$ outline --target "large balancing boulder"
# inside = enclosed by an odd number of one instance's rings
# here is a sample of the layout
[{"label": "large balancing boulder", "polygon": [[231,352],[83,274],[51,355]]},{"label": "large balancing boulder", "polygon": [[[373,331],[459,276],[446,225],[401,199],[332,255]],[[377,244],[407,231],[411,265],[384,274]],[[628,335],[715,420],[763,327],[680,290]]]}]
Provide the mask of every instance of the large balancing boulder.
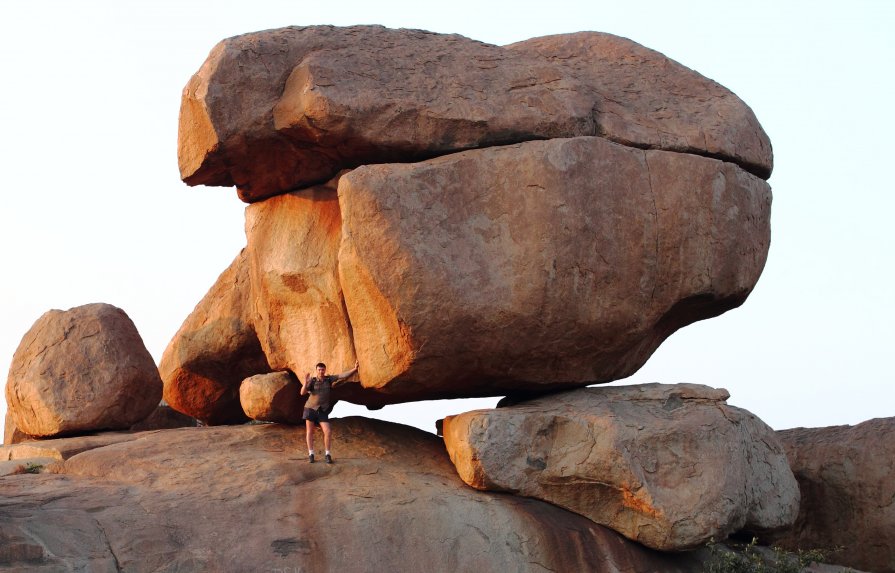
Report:
[{"label": "large balancing boulder", "polygon": [[6,398],[14,424],[22,432],[30,436],[45,437],[106,429],[126,429],[148,416],[158,404],[162,395],[162,383],[156,366],[133,323],[123,310],[107,304],[97,303],[73,308],[66,311],[52,310],[41,316],[24,337],[14,355],[6,387]]},{"label": "large balancing boulder", "polygon": [[467,149],[541,139],[597,135],[635,147],[663,149],[723,158],[767,179],[772,169],[771,145],[751,110],[731,91],[656,52],[624,38],[593,32],[539,38],[502,48],[457,36],[370,26],[347,27],[316,26],[282,28],[233,37],[219,43],[183,90],[179,127],[178,156],[182,177],[189,184],[236,186],[242,199],[249,202],[331,179],[338,171],[367,163],[417,160]]},{"label": "large balancing boulder", "polygon": [[784,452],[773,431],[750,412],[726,405],[727,391],[691,384],[647,385],[582,389],[556,394],[502,408],[475,411],[444,418],[444,442],[462,480],[476,489],[509,492],[548,501],[587,517],[649,547],[662,550],[685,550],[740,530],[759,531],[779,529],[793,523],[798,512],[799,491]]},{"label": "large balancing boulder", "polygon": [[341,283],[363,384],[396,402],[423,398],[480,396],[607,382],[632,375],[667,337],[681,327],[739,306],[752,290],[764,266],[770,241],[770,190],[766,182],[729,163],[690,154],[634,149],[595,136],[534,142],[462,152],[418,163],[362,166],[341,177],[338,188],[343,225],[339,261]]},{"label": "large balancing boulder", "polygon": [[[203,420],[240,421],[236,391],[241,378],[273,369],[301,372],[320,360],[341,365],[359,361],[361,383],[348,387],[348,399],[372,406],[421,399],[478,396],[575,387],[623,378],[637,370],[669,335],[690,323],[718,315],[743,303],[761,274],[769,246],[771,147],[752,111],[730,91],[655,52],[625,39],[592,32],[533,39],[502,48],[460,37],[376,27],[275,29],[221,41],[183,92],[179,153],[183,178],[191,184],[235,185],[245,201],[247,246],[236,267],[244,280],[224,297],[236,316],[219,340],[244,340],[254,362],[210,339],[176,337],[169,349],[184,358],[161,363],[168,402]],[[211,292],[186,322],[202,327],[216,313]]]}]

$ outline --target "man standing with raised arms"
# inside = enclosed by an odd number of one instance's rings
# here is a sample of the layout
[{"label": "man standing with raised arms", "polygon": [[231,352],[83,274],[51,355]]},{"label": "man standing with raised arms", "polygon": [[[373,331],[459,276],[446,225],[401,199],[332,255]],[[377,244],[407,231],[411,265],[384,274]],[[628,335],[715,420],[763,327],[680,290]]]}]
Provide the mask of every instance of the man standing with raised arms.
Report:
[{"label": "man standing with raised arms", "polygon": [[331,395],[332,387],[348,379],[358,371],[359,365],[356,360],[354,368],[338,375],[326,376],[326,365],[321,362],[316,365],[316,377],[311,378],[310,372],[306,374],[300,393],[302,395],[310,395],[304,407],[303,415],[306,425],[306,439],[308,450],[308,459],[310,463],[315,463],[314,440],[314,430],[315,424],[320,426],[324,436],[325,456],[326,463],[333,463],[330,449],[331,445],[331,428],[328,419],[328,414],[332,408]]}]

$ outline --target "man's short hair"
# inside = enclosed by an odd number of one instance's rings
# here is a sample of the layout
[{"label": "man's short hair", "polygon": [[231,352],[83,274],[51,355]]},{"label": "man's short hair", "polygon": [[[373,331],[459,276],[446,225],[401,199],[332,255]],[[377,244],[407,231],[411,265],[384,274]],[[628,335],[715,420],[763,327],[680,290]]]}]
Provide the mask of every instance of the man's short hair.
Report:
[{"label": "man's short hair", "polygon": [[315,368],[322,368],[326,369],[326,365],[323,363],[321,362],[316,364]]}]

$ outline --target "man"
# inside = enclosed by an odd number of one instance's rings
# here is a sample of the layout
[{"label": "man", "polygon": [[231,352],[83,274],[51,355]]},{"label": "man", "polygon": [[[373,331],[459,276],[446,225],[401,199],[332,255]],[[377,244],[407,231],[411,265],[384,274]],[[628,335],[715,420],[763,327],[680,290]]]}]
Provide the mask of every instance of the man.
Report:
[{"label": "man", "polygon": [[321,362],[316,365],[316,377],[311,378],[310,372],[306,374],[300,393],[302,396],[310,394],[304,408],[303,415],[306,425],[306,439],[308,450],[308,459],[310,463],[315,463],[314,440],[314,430],[315,424],[320,426],[324,436],[325,456],[325,461],[329,464],[333,463],[330,449],[331,445],[331,428],[328,419],[328,414],[332,408],[331,393],[332,387],[348,379],[358,371],[359,365],[357,360],[353,369],[335,376],[326,376],[326,365]]}]

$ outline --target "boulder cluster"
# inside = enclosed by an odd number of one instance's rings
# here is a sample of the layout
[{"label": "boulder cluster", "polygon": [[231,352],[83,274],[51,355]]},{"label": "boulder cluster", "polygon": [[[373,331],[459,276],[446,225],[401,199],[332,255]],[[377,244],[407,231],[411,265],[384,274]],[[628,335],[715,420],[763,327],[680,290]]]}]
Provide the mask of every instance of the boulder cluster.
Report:
[{"label": "boulder cluster", "polygon": [[[751,413],[727,404],[727,391],[690,384],[587,387],[629,377],[675,330],[742,305],[762,273],[770,243],[772,145],[748,106],[726,88],[624,37],[592,32],[545,37],[499,47],[457,36],[371,26],[282,28],[230,38],[218,44],[182,92],[178,154],[182,179],[190,185],[234,186],[245,207],[246,244],[184,322],[156,366],[122,310],[99,304],[46,313],[26,335],[16,353],[6,386],[10,410],[0,461],[0,512],[13,517],[0,523],[0,564],[81,565],[116,570],[507,570],[691,571],[706,559],[703,544],[735,534],[781,539],[796,549],[813,522],[799,496],[814,475],[789,467],[807,447],[792,446]],[[443,440],[419,430],[352,417],[334,423],[339,462],[331,468],[301,464],[303,398],[296,378],[321,360],[337,370],[358,361],[359,376],[334,391],[334,397],[372,408],[409,401],[506,395],[497,409],[463,413],[442,420]],[[895,572],[891,549],[860,565]],[[62,514],[69,535],[64,541],[45,532]],[[892,513],[886,508],[881,529],[891,538]],[[40,476],[21,475],[32,466],[46,468]],[[207,427],[156,430],[194,423]],[[59,494],[76,486],[79,496]]]},{"label": "boulder cluster", "polygon": [[220,42],[184,90],[180,118],[179,158],[182,177],[190,184],[235,186],[246,207],[246,246],[188,318],[167,349],[160,366],[168,404],[210,423],[240,422],[239,386],[244,377],[269,371],[303,372],[322,359],[336,369],[359,360],[361,380],[344,388],[341,398],[372,407],[407,401],[552,391],[617,380],[633,374],[668,336],[681,327],[739,306],[752,290],[764,266],[770,242],[771,144],[747,105],[728,90],[693,71],[627,39],[595,32],[540,38],[500,48],[457,36],[367,26],[287,28],[236,37]]}]

